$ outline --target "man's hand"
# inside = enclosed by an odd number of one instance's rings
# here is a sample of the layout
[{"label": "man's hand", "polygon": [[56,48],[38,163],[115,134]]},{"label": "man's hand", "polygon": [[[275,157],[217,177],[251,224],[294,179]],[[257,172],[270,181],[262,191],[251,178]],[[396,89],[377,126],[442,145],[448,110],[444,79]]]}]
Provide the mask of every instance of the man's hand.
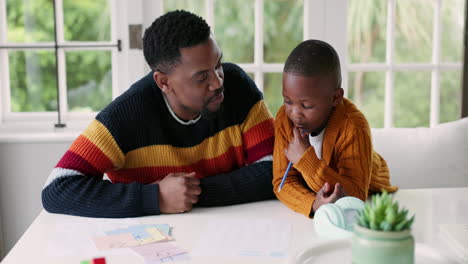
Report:
[{"label": "man's hand", "polygon": [[198,196],[201,192],[200,183],[199,179],[195,177],[195,172],[190,173],[171,173],[169,174],[159,182],[159,205],[161,213],[181,213],[192,210],[192,205],[198,201]]},{"label": "man's hand", "polygon": [[329,203],[333,203],[340,198],[346,196],[345,191],[341,184],[337,182],[334,186],[330,186],[327,181],[319,191],[316,196],[316,198],[313,204],[312,208],[314,213],[318,210],[321,205]]},{"label": "man's hand", "polygon": [[307,134],[300,131],[296,126],[293,130],[294,137],[293,138],[284,152],[288,160],[294,164],[296,164],[301,158],[305,152],[309,147],[311,147]]}]

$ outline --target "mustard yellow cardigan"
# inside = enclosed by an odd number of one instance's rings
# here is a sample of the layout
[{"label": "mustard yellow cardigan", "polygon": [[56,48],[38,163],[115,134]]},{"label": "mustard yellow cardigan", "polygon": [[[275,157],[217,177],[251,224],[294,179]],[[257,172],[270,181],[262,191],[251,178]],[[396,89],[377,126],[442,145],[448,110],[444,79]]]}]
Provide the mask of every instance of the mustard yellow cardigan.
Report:
[{"label": "mustard yellow cardigan", "polygon": [[340,104],[335,107],[328,121],[323,139],[322,152],[322,160],[318,159],[312,146],[308,149],[297,163],[292,166],[281,192],[277,191],[289,161],[284,154],[284,150],[289,143],[293,136],[293,124],[288,118],[284,110],[284,106],[278,111],[275,122],[275,139],[273,163],[273,182],[274,192],[279,200],[295,211],[310,217],[312,210],[312,205],[315,200],[316,194],[326,182],[333,185],[338,182],[343,186],[347,195],[354,196],[365,201],[369,193],[378,192],[384,189],[390,192],[395,192],[399,188],[391,185],[388,166],[383,158],[373,150],[369,125],[364,116],[350,100],[344,98]]}]

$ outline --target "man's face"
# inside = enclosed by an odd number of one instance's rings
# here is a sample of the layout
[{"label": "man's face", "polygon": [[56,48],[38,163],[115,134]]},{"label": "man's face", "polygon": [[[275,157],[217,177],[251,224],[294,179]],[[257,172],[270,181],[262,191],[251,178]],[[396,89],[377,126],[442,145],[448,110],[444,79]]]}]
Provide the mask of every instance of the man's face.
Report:
[{"label": "man's face", "polygon": [[334,87],[334,82],[329,76],[317,77],[312,77],[296,75],[291,73],[283,73],[283,94],[285,110],[288,117],[293,123],[297,127],[303,131],[309,133],[315,131],[323,125],[324,125],[330,114],[334,106],[341,102],[342,94],[342,89]]},{"label": "man's face", "polygon": [[221,63],[222,53],[214,40],[211,36],[207,41],[192,47],[180,48],[181,58],[181,63],[176,65],[173,69],[167,76],[168,92],[164,92],[171,106],[177,115],[181,118],[187,120],[193,119],[199,116],[200,114],[207,115],[214,113],[219,109],[224,99],[223,87],[224,75]]}]

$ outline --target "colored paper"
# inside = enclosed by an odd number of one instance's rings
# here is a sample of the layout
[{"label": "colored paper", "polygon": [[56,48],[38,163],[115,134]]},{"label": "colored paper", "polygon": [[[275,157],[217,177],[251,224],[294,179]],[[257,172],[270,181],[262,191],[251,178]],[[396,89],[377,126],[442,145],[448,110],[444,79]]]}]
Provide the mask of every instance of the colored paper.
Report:
[{"label": "colored paper", "polygon": [[106,262],[105,258],[95,258],[92,260],[92,264],[106,264]]},{"label": "colored paper", "polygon": [[117,248],[131,247],[138,246],[139,244],[130,233],[126,233],[122,234],[119,234],[93,237],[93,240],[96,246],[99,250],[105,250]]},{"label": "colored paper", "polygon": [[158,229],[154,227],[150,227],[150,228],[145,229],[149,232],[153,239],[158,240],[156,241],[168,240],[169,237],[167,236]]},{"label": "colored paper", "polygon": [[146,263],[159,263],[163,259],[170,259],[170,258],[187,252],[184,249],[180,248],[174,244],[170,242],[159,242],[161,243],[156,243],[134,247],[133,246],[132,250],[139,255],[144,259]]},{"label": "colored paper", "polygon": [[[113,230],[106,232],[107,235],[112,235],[129,233],[133,236],[135,240],[137,240],[139,245],[144,245],[164,241],[171,240],[171,238],[168,234],[170,229],[168,225],[136,225],[131,227]],[[161,226],[164,232],[161,231],[156,227]]]},{"label": "colored paper", "polygon": [[[66,217],[64,216],[56,221],[55,227],[47,238],[47,255],[57,257],[74,256],[81,260],[90,259],[96,256],[102,255],[102,251],[98,250],[92,240],[93,237],[105,235],[105,231],[122,228],[139,224],[139,222],[132,218],[128,219],[123,218],[119,219],[94,218],[76,217]],[[116,255],[127,255],[132,253],[128,248],[121,248],[119,249],[113,249],[105,252],[105,256]]]}]

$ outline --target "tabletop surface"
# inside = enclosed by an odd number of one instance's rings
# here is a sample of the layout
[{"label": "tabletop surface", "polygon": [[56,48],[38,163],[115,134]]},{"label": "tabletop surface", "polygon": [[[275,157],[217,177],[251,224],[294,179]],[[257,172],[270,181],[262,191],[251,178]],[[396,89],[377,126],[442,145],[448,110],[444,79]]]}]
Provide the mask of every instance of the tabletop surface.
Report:
[{"label": "tabletop surface", "polygon": [[[143,224],[169,224],[173,229],[174,244],[189,251],[189,258],[175,263],[288,263],[294,255],[308,247],[325,241],[318,237],[314,229],[313,220],[294,212],[277,200],[269,200],[260,202],[231,206],[208,208],[196,208],[190,212],[182,214],[150,216],[119,220],[123,221],[136,221]],[[215,220],[230,220],[232,219],[240,219],[244,221],[265,220],[272,220],[290,223],[291,229],[288,256],[280,258],[243,256],[220,257],[210,256],[191,256],[190,252],[195,248],[209,222]],[[394,194],[394,199],[416,216],[412,232],[417,243],[423,243],[443,252],[448,249],[447,245],[440,240],[439,229],[439,224],[468,224],[468,188],[413,189],[400,190]],[[3,260],[1,264],[36,263],[45,263],[49,264],[60,263],[79,263],[90,258],[78,249],[70,248],[55,251],[50,245],[58,226],[62,223],[73,223],[77,221],[93,223],[96,219],[54,214],[42,211],[14,247]],[[99,251],[96,257],[105,256],[108,264],[133,263],[145,263],[140,257],[132,253],[116,255],[103,253],[99,255]],[[91,240],[82,242],[92,244]],[[70,230],[71,234],[77,230]]]}]

